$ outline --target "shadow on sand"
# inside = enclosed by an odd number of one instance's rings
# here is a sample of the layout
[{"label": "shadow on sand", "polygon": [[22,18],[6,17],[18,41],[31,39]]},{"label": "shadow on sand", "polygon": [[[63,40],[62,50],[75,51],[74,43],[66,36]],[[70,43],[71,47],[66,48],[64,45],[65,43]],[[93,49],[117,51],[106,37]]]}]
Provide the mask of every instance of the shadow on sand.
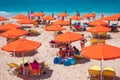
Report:
[{"label": "shadow on sand", "polygon": [[[15,53],[15,57],[20,57],[24,56],[24,57],[28,56],[32,56],[38,53],[38,51],[36,50],[34,51],[32,51],[20,53]],[[14,52],[13,54],[10,55],[14,56]],[[22,56],[22,54],[23,54],[23,55]]]},{"label": "shadow on sand", "polygon": [[76,59],[76,64],[81,64],[85,63],[90,62],[90,59],[83,57],[79,59]]},{"label": "shadow on sand", "polygon": [[120,80],[120,77],[116,76],[115,75],[115,80]]},{"label": "shadow on sand", "polygon": [[44,79],[48,80],[48,78],[50,78],[53,72],[53,70],[49,69],[47,69],[45,74],[39,75],[41,76],[37,75],[36,76],[24,75],[17,75],[17,77],[19,77],[23,79],[24,80],[44,80]]}]

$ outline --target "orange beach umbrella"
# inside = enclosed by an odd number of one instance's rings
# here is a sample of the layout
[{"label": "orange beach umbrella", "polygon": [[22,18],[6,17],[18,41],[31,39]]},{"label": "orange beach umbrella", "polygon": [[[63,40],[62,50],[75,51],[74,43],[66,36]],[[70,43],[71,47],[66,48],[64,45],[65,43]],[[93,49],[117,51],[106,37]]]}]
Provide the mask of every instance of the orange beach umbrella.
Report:
[{"label": "orange beach umbrella", "polygon": [[96,16],[96,15],[92,13],[87,13],[89,14],[84,14],[83,17],[88,18],[92,18]]},{"label": "orange beach umbrella", "polygon": [[7,24],[1,26],[0,29],[1,31],[5,31],[8,30],[21,28],[21,27],[15,24],[11,23],[7,23]]},{"label": "orange beach umbrella", "polygon": [[13,17],[15,19],[23,19],[27,18],[27,16],[23,14],[18,14]]},{"label": "orange beach umbrella", "polygon": [[13,30],[9,30],[0,34],[0,36],[6,37],[9,38],[14,38],[22,36],[28,34],[28,32],[23,30],[17,29],[11,29]]},{"label": "orange beach umbrella", "polygon": [[120,18],[120,14],[115,14],[111,16],[114,16],[112,17]]},{"label": "orange beach umbrella", "polygon": [[81,51],[81,55],[84,57],[93,59],[97,60],[101,60],[101,69],[100,80],[102,80],[102,61],[104,60],[108,60],[118,58],[120,58],[120,48],[118,47],[117,47],[103,43],[98,43],[98,44],[86,47],[84,47]]},{"label": "orange beach umbrella", "polygon": [[64,33],[55,37],[55,41],[58,42],[66,43],[67,42],[73,42],[81,39],[82,38],[81,34],[80,34],[73,32],[67,32],[65,33]]},{"label": "orange beach umbrella", "polygon": [[50,25],[52,26],[48,26],[44,28],[46,31],[57,31],[62,30],[66,30],[66,28],[61,27],[63,26],[57,25]]},{"label": "orange beach umbrella", "polygon": [[36,12],[38,13],[34,13],[33,16],[39,17],[40,16],[44,16],[45,14],[41,12]]},{"label": "orange beach umbrella", "polygon": [[107,24],[107,23],[101,20],[95,20],[88,23],[88,24],[92,26],[95,26],[99,24],[100,25],[106,26]]},{"label": "orange beach umbrella", "polygon": [[34,50],[40,47],[41,43],[29,40],[25,39],[18,39],[18,40],[11,42],[1,48],[3,50],[10,52],[25,52]]},{"label": "orange beach umbrella", "polygon": [[8,20],[7,19],[7,18],[0,16],[0,21]]},{"label": "orange beach umbrella", "polygon": [[78,15],[75,15],[71,17],[70,20],[82,20],[83,18]]},{"label": "orange beach umbrella", "polygon": [[55,18],[49,15],[45,16],[44,15],[43,20],[55,20]]},{"label": "orange beach umbrella", "polygon": [[103,32],[108,32],[112,29],[104,26],[98,25],[94,27],[88,29],[87,31],[92,32],[98,32],[96,33]]},{"label": "orange beach umbrella", "polygon": [[53,24],[60,25],[69,25],[71,23],[68,21],[60,20],[56,20],[58,21],[53,22]]},{"label": "orange beach umbrella", "polygon": [[99,43],[91,46],[85,47],[81,50],[81,55],[85,57],[97,60],[103,60],[101,59],[106,60],[117,58],[120,58],[120,48],[110,45],[103,43]]},{"label": "orange beach umbrella", "polygon": [[66,13],[60,13],[58,14],[57,15],[57,16],[62,17],[70,16]]},{"label": "orange beach umbrella", "polygon": [[118,19],[113,16],[107,16],[100,19],[102,20],[113,21],[117,20]]},{"label": "orange beach umbrella", "polygon": [[23,24],[31,24],[35,22],[35,20],[32,20],[27,18],[25,19],[21,19],[17,21],[18,23]]}]

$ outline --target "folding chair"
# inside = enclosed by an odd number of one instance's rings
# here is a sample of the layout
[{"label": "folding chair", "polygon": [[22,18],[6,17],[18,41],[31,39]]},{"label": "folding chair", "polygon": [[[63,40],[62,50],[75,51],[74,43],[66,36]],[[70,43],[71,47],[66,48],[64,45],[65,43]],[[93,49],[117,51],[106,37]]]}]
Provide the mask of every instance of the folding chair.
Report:
[{"label": "folding chair", "polygon": [[9,67],[8,72],[10,73],[11,70],[11,74],[18,74],[20,69],[20,65],[19,67],[16,63],[7,63],[7,64]]},{"label": "folding chair", "polygon": [[100,70],[101,70],[100,66],[94,66],[90,67],[91,68],[87,71],[89,72],[89,77],[87,77],[91,80],[99,80],[100,78]]},{"label": "folding chair", "polygon": [[103,75],[104,80],[115,80],[115,78],[116,74],[114,69],[110,67],[105,67],[102,73]]}]

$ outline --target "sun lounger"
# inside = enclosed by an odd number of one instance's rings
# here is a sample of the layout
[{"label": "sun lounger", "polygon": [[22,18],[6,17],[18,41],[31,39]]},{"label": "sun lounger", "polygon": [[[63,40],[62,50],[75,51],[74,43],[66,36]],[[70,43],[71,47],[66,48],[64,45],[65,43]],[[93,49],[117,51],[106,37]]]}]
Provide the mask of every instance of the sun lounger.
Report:
[{"label": "sun lounger", "polygon": [[33,23],[34,27],[39,27],[39,23],[36,21]]},{"label": "sun lounger", "polygon": [[27,31],[30,33],[28,34],[33,36],[36,35],[41,35],[39,34],[41,33],[36,30],[31,29]]},{"label": "sun lounger", "polygon": [[20,66],[15,63],[7,63],[7,64],[9,67],[8,72],[12,74],[19,74]]},{"label": "sun lounger", "polygon": [[82,56],[77,54],[73,54],[74,58],[78,59],[82,59]]},{"label": "sun lounger", "polygon": [[28,63],[28,60],[23,60],[25,61],[21,60],[16,63],[16,64],[20,66],[21,65],[25,63]]},{"label": "sun lounger", "polygon": [[104,39],[108,38],[107,37],[107,32],[103,33],[102,32],[99,36],[99,38]]},{"label": "sun lounger", "polygon": [[102,74],[103,74],[103,76],[104,80],[114,80],[115,78],[115,74],[116,74],[114,69],[110,67],[105,67]]},{"label": "sun lounger", "polygon": [[91,45],[93,45],[99,43],[105,43],[105,39],[100,39],[92,38],[90,39]]},{"label": "sun lounger", "polygon": [[99,80],[100,78],[100,66],[94,66],[90,67],[91,68],[87,71],[89,72],[89,77],[87,77],[91,80]]}]

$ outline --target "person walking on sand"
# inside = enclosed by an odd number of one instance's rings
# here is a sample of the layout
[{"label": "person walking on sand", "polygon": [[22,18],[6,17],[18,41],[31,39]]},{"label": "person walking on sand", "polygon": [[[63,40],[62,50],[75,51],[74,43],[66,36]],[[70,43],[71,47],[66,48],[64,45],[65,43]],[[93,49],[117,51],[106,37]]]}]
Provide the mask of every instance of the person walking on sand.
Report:
[{"label": "person walking on sand", "polygon": [[85,44],[87,41],[84,36],[84,34],[82,34],[82,39],[80,40],[81,50],[85,45]]}]

